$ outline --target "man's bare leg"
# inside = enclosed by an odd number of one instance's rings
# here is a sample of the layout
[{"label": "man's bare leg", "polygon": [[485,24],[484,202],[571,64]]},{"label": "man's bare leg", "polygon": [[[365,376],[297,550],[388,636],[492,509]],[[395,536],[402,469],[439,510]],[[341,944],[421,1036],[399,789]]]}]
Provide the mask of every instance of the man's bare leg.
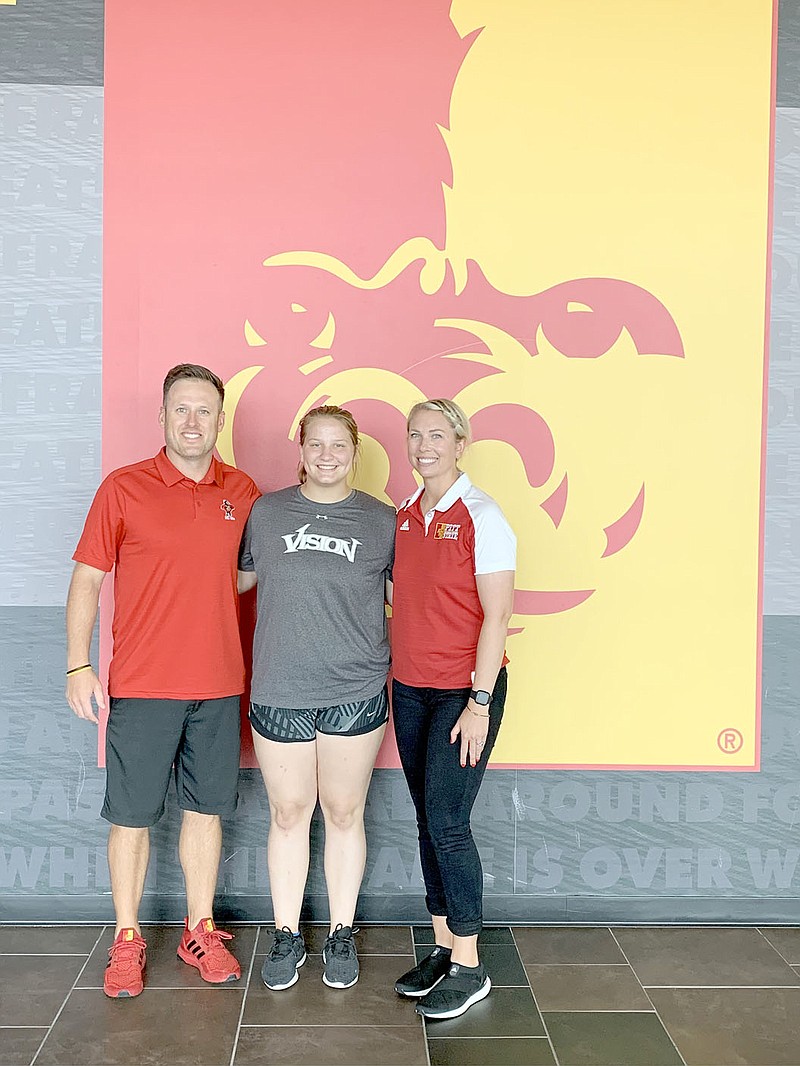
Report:
[{"label": "man's bare leg", "polygon": [[222,836],[221,819],[216,815],[209,815],[184,810],[179,843],[179,854],[185,880],[189,929],[194,929],[202,919],[213,916],[213,906],[221,856]]},{"label": "man's bare leg", "polygon": [[116,916],[116,936],[123,928],[132,928],[139,932],[138,912],[143,893],[149,857],[149,828],[137,828],[111,824],[108,843],[108,861],[111,879],[112,893]]}]

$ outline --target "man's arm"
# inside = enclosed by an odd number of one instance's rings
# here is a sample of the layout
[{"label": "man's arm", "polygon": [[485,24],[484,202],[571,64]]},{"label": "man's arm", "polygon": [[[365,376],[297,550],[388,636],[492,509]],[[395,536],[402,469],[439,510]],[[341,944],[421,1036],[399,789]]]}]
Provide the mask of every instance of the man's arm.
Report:
[{"label": "man's arm", "polygon": [[94,669],[79,669],[89,663],[89,651],[98,609],[100,592],[106,572],[77,561],[70,584],[66,610],[67,644],[67,671],[75,669],[80,671],[67,677],[66,698],[72,710],[79,717],[99,723],[92,704],[93,697],[99,709],[105,709],[105,698],[101,683]]}]

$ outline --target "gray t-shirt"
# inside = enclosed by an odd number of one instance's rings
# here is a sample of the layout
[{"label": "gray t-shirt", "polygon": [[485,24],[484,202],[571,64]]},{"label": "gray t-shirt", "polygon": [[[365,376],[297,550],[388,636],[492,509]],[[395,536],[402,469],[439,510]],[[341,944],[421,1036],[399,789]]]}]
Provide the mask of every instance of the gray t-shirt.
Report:
[{"label": "gray t-shirt", "polygon": [[390,574],[394,553],[395,509],[356,489],[343,501],[325,505],[307,500],[297,485],[261,497],[254,505],[245,530],[240,553],[240,569],[258,574],[257,619],[253,650],[252,702],[265,705],[298,709],[331,706],[368,699],[376,695],[385,684],[390,660],[384,604],[385,577]]}]

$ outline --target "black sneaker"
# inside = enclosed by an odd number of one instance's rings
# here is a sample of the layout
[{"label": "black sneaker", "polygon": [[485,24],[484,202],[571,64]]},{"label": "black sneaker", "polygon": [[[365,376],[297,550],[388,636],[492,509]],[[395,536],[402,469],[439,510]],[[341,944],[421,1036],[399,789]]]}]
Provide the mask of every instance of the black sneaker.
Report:
[{"label": "black sneaker", "polygon": [[272,990],[284,990],[296,983],[299,977],[298,970],[307,961],[306,948],[302,934],[294,936],[288,927],[275,930],[272,946],[262,966],[261,975],[266,986]]},{"label": "black sneaker", "polygon": [[323,982],[331,988],[348,988],[355,984],[359,977],[359,963],[354,938],[355,928],[342,926],[340,922],[326,939],[322,955],[324,965]]},{"label": "black sneaker", "polygon": [[433,951],[416,966],[400,977],[395,984],[395,990],[398,994],[408,997],[422,997],[432,990],[446,975],[450,967],[451,950],[436,945]]},{"label": "black sneaker", "polygon": [[455,1018],[463,1014],[475,1003],[485,998],[491,990],[491,982],[482,963],[474,968],[466,968],[458,964],[452,964],[447,974],[428,995],[417,1003],[415,1011],[430,1020]]}]

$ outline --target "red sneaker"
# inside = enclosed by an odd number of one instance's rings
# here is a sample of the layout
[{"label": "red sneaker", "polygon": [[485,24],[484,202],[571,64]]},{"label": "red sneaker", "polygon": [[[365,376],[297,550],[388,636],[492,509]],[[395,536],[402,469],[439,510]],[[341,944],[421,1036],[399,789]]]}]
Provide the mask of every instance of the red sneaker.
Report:
[{"label": "red sneaker", "polygon": [[198,969],[202,978],[209,983],[225,983],[237,980],[241,977],[240,965],[228,949],[223,945],[222,941],[234,939],[232,935],[216,928],[213,919],[209,917],[200,921],[192,931],[188,927],[188,917],[185,921],[185,928],[177,951],[178,957],[188,964]]},{"label": "red sneaker", "polygon": [[110,998],[135,997],[143,991],[143,978],[146,961],[146,942],[134,928],[127,928],[120,931],[108,952],[109,959],[104,976],[104,993]]}]

